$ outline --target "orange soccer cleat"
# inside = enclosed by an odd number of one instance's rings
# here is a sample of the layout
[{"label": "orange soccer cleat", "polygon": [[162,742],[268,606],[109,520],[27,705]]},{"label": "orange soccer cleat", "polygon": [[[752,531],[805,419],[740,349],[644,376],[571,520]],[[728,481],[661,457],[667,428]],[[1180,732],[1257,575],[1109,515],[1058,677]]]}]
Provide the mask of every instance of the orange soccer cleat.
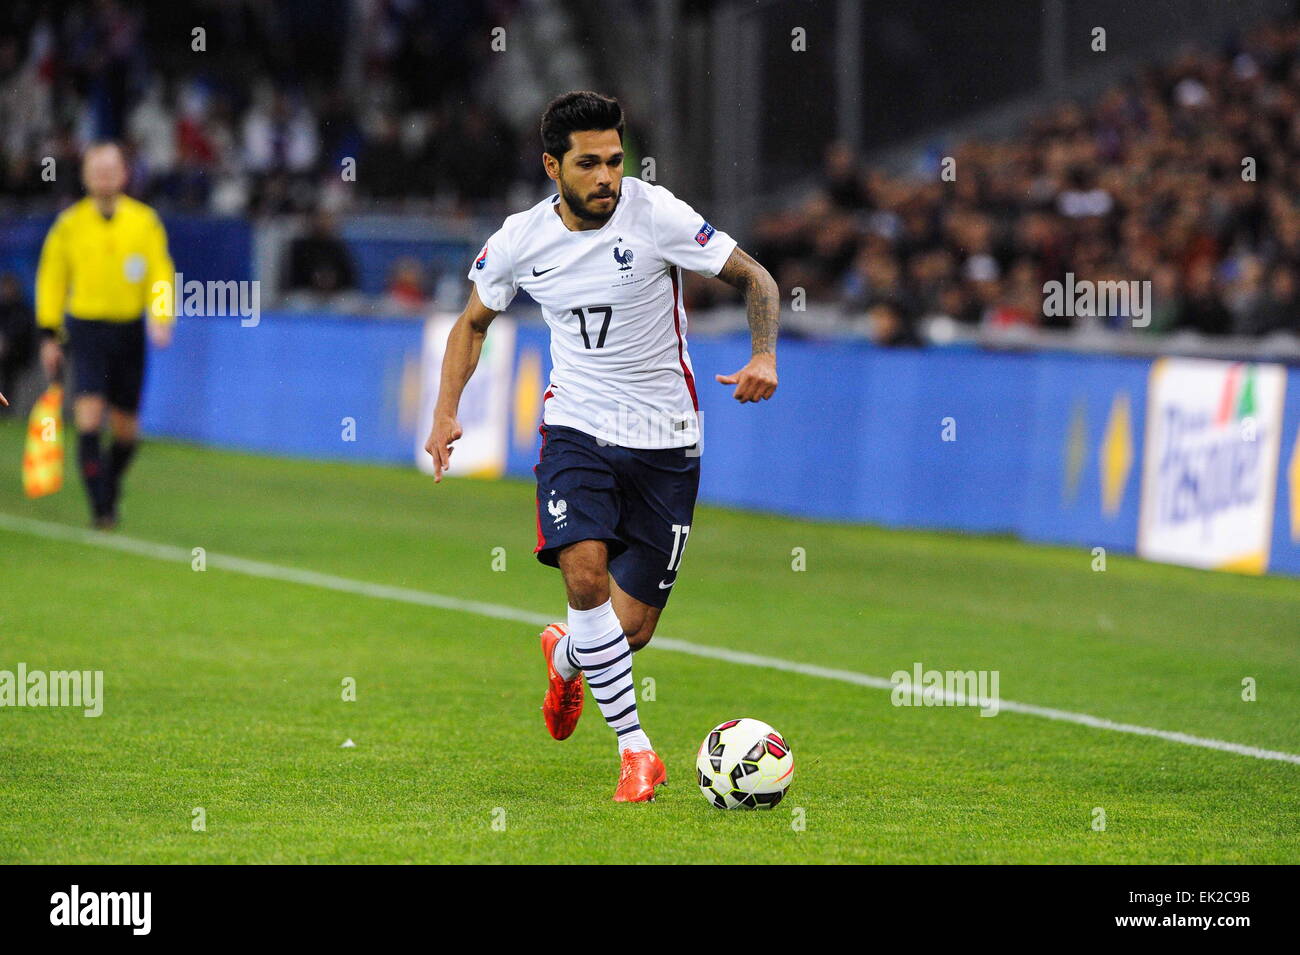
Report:
[{"label": "orange soccer cleat", "polygon": [[634,752],[626,749],[622,754],[619,782],[613,800],[617,802],[641,802],[654,800],[656,786],[666,783],[666,769],[660,758],[651,750]]},{"label": "orange soccer cleat", "polygon": [[581,672],[566,682],[553,665],[553,653],[556,645],[568,632],[564,624],[556,623],[547,627],[540,635],[541,645],[547,666],[549,685],[542,707],[546,725],[551,735],[557,740],[564,740],[574,732],[582,711],[584,698],[583,679]]}]

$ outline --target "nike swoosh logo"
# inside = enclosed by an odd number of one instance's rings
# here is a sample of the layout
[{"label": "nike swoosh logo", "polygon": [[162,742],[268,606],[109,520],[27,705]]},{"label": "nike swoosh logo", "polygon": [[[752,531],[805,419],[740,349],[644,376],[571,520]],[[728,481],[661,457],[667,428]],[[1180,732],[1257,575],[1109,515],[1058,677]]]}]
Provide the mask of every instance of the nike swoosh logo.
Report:
[{"label": "nike swoosh logo", "polygon": [[675,582],[675,578],[674,581],[666,583],[661,580],[658,585],[659,589],[668,589],[672,587]]},{"label": "nike swoosh logo", "polygon": [[533,277],[539,277],[546,274],[551,271],[559,267],[553,267],[540,271],[535,267],[533,267],[532,271]]}]

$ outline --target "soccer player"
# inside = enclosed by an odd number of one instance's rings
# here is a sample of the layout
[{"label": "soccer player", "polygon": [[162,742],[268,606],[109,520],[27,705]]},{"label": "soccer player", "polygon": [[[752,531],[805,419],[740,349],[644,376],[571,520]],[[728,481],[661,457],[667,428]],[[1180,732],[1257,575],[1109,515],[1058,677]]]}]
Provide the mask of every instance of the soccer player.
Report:
[{"label": "soccer player", "polygon": [[475,367],[490,323],[522,287],[540,305],[551,334],[552,376],[545,393],[540,461],[536,467],[537,558],[562,572],[568,599],[567,623],[551,624],[540,636],[550,683],[542,707],[548,731],[559,741],[573,733],[584,703],[583,676],[616,740],[622,761],[615,802],[650,801],[667,774],[638,719],[631,656],[650,641],[677,577],[690,532],[699,479],[700,432],[696,385],[686,344],[681,270],[719,277],[744,292],[752,341],[752,358],[735,374],[714,376],[742,403],[769,399],[777,386],[775,355],[779,314],[778,287],[765,269],[667,189],[623,175],[623,111],[616,100],[591,92],[571,92],[551,102],[542,117],[543,165],[558,191],[528,210],[508,217],[472,263],[469,302],[449,334],[432,428],[426,447],[435,462],[435,481],[449,467],[454,443],[463,434],[456,417],[460,396]]},{"label": "soccer player", "polygon": [[[117,524],[117,505],[123,477],[137,447],[138,411],[146,359],[146,322],[142,315],[148,310],[147,334],[156,347],[170,345],[174,317],[170,310],[171,295],[164,301],[151,293],[157,281],[172,286],[174,271],[162,222],[150,207],[123,194],[128,168],[119,145],[101,142],[88,148],[83,159],[82,177],[88,196],[68,208],[56,220],[46,238],[39,261],[36,284],[37,321],[42,332],[41,363],[51,381],[59,376],[64,361],[63,346],[67,341],[74,361],[74,420],[78,435],[79,460],[95,527],[109,530]],[[100,447],[106,409],[112,440],[106,457]]]}]

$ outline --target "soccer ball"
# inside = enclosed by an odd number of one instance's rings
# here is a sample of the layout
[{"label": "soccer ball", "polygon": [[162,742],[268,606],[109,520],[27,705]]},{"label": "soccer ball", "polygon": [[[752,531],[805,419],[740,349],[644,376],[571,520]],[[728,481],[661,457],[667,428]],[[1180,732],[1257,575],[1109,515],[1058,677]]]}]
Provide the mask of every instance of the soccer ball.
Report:
[{"label": "soccer ball", "polygon": [[781,735],[768,724],[756,719],[744,718],[725,722],[712,729],[700,747],[697,759],[697,780],[706,799],[718,809],[770,809],[779,803],[793,779],[794,760],[790,748]]}]

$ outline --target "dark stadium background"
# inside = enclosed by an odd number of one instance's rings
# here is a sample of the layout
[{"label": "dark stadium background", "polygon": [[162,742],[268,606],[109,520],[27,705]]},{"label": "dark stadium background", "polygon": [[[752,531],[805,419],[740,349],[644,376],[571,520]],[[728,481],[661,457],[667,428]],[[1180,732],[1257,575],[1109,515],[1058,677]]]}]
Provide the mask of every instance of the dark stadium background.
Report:
[{"label": "dark stadium background", "polygon": [[[10,3],[0,15],[0,283],[6,342],[2,380],[21,415],[40,389],[29,317],[35,258],[52,215],[79,195],[78,154],[89,140],[119,137],[132,154],[132,192],[163,212],[178,270],[191,282],[257,282],[264,334],[240,336],[216,316],[189,316],[177,348],[155,358],[144,422],[153,434],[267,452],[410,463],[428,384],[421,366],[421,320],[460,310],[468,261],[505,216],[549,192],[538,158],[537,117],[551,95],[585,85],[620,95],[629,113],[627,171],[673,188],[771,269],[784,293],[786,400],[733,425],[709,388],[702,401],[720,466],[706,470],[704,496],[719,503],[897,525],[1009,531],[1037,539],[1138,549],[1146,380],[1151,357],[1177,355],[1293,362],[1300,356],[1300,55],[1300,21],[1291,3],[1207,2],[783,3],[408,2]],[[537,310],[522,293],[510,311],[519,329],[497,378],[511,417],[484,472],[527,475],[535,458],[537,395],[549,361]],[[732,289],[692,275],[686,285],[694,355],[706,369],[744,354],[744,309]],[[1300,566],[1288,471],[1296,388],[1269,437],[1259,495],[1275,495],[1272,567]],[[1146,322],[1119,311],[1059,316],[1045,305],[1047,284],[1069,279],[1151,283]],[[797,455],[776,460],[755,439],[755,428],[805,433]],[[946,445],[929,439],[947,417],[982,423]],[[827,384],[815,369],[840,364],[866,391]],[[847,433],[816,413],[829,402],[862,428]],[[355,441],[338,442],[337,420],[363,420]]]}]

